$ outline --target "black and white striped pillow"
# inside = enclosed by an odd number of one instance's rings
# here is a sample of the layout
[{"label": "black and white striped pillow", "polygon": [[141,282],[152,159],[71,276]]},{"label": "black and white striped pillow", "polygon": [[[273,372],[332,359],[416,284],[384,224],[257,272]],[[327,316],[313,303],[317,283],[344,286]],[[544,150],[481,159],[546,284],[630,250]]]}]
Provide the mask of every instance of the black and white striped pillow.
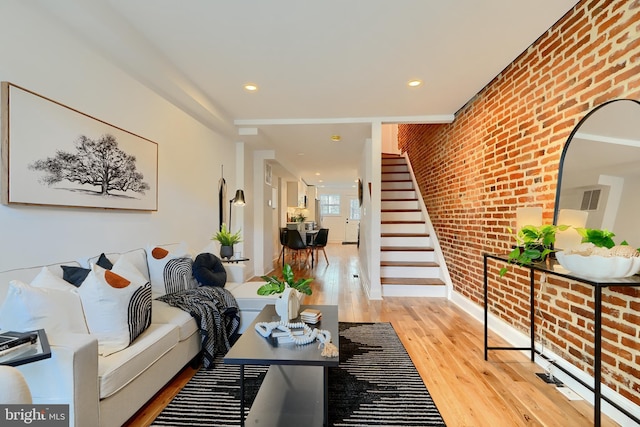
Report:
[{"label": "black and white striped pillow", "polygon": [[174,293],[197,287],[197,283],[193,277],[192,270],[193,261],[186,249],[182,245],[172,251],[158,246],[147,248],[147,260],[150,274],[152,290],[152,298],[157,298],[162,295]]}]

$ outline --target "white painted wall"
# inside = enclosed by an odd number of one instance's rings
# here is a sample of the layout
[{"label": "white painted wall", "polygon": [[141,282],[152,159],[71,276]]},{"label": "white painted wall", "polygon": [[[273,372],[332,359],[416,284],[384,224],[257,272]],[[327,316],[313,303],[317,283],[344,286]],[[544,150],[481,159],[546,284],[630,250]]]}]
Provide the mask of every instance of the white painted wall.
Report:
[{"label": "white painted wall", "polygon": [[0,80],[9,81],[158,143],[159,159],[158,212],[103,211],[96,209],[7,206],[0,206],[0,270],[68,260],[105,251],[120,251],[151,244],[184,241],[196,252],[208,244],[218,225],[217,183],[220,177],[220,166],[224,163],[228,188],[235,192],[236,185],[232,169],[235,164],[235,152],[232,142],[205,127],[102,58],[47,15],[22,0],[3,0],[0,4],[0,16],[5,18],[0,26]]},{"label": "white painted wall", "polygon": [[401,152],[398,146],[398,124],[383,124],[381,132],[382,140],[382,152],[390,154],[400,154]]}]

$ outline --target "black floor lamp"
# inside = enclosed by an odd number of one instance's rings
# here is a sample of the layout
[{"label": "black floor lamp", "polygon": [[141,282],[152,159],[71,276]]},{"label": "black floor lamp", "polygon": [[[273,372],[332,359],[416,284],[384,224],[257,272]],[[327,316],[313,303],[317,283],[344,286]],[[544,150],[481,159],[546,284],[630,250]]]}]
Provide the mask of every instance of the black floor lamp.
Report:
[{"label": "black floor lamp", "polygon": [[236,206],[244,206],[245,204],[245,199],[243,190],[239,189],[236,192],[236,193],[234,198],[230,200],[229,221],[229,226],[228,228],[230,232],[231,230],[232,211],[232,207],[235,203]]}]

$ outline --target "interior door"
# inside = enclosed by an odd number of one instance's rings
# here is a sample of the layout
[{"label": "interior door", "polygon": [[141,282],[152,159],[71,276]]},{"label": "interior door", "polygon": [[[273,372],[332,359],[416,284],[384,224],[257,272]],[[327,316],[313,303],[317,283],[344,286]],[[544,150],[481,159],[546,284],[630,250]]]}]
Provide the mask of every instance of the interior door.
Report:
[{"label": "interior door", "polygon": [[360,212],[359,201],[356,197],[349,200],[349,217],[346,218],[345,223],[345,232],[344,243],[357,243],[358,239],[358,235],[360,220]]}]

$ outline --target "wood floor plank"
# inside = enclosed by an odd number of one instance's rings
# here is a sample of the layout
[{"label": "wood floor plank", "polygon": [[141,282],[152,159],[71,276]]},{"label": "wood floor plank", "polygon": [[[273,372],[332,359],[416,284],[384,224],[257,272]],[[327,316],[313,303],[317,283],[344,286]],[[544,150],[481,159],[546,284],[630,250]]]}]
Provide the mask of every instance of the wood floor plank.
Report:
[{"label": "wood floor plank", "polygon": [[[305,297],[304,304],[339,304],[339,320],[347,322],[390,322],[403,343],[448,426],[455,427],[516,427],[520,426],[579,427],[593,425],[593,407],[585,401],[569,401],[552,386],[545,383],[536,376],[542,369],[531,362],[524,353],[513,351],[491,351],[489,361],[484,361],[483,325],[445,298],[386,298],[381,301],[369,301],[361,286],[357,250],[354,245],[329,244],[326,249],[329,260],[328,265],[322,257],[313,268],[294,268],[295,277],[314,277],[312,296]],[[194,371],[188,367],[182,373],[128,422],[126,426],[148,426],[192,375]],[[603,415],[602,426],[610,427],[619,425]],[[492,336],[492,345],[507,345],[498,337]],[[278,265],[272,274],[281,275]]]}]

